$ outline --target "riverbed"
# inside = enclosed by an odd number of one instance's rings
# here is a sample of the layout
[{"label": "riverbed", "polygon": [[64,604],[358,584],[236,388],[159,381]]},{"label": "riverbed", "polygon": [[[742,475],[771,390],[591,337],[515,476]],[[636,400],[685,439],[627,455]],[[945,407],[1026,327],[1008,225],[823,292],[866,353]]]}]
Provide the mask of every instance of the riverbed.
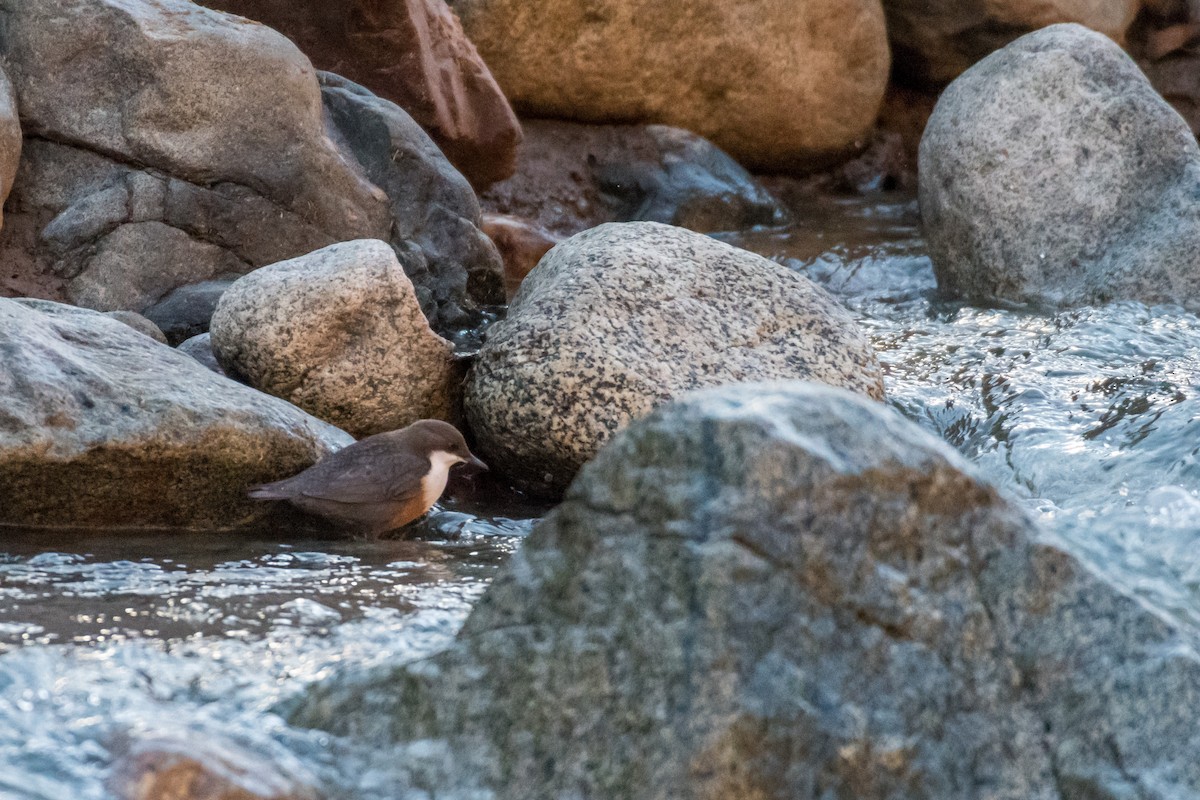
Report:
[{"label": "riverbed", "polygon": [[[390,663],[431,653],[448,642],[499,566],[547,509],[500,487],[465,487],[420,525],[413,540],[362,541],[300,537],[284,528],[233,536],[162,531],[135,535],[7,530],[0,548],[0,798],[107,798],[110,766],[131,740],[150,735],[219,738],[357,798],[386,797],[386,775],[361,769],[350,743],[288,726],[270,709],[308,684],[344,669]],[[1122,584],[1178,615],[1200,620],[1200,412],[1195,388],[1200,371],[1200,319],[1179,309],[1127,303],[1063,312],[1026,308],[978,308],[940,297],[921,235],[916,199],[906,193],[795,199],[794,226],[718,236],[769,257],[817,281],[846,304],[869,332],[884,366],[889,404],[960,450],[981,472],[1033,511],[1072,550]]]}]

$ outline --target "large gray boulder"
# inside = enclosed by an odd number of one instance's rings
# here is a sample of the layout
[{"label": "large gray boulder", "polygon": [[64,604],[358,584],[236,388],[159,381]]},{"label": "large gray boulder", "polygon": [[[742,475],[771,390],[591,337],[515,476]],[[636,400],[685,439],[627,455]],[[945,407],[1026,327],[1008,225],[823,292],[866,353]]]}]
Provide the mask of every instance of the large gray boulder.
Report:
[{"label": "large gray boulder", "polygon": [[350,436],[284,402],[214,374],[194,360],[103,314],[42,300],[0,300],[0,491],[0,525],[208,529],[244,526],[262,515],[262,508],[245,498],[246,487],[296,473],[329,453],[353,441]]},{"label": "large gray boulder", "polygon": [[920,148],[920,206],[936,274],[942,290],[982,302],[1010,301],[1058,306],[1095,304],[1118,299],[1181,303],[1193,310],[1200,307],[1200,149],[1185,122],[1155,91],[1135,65],[1110,39],[1077,25],[1056,25],[1026,36],[978,63],[952,84],[941,97],[925,131]]},{"label": "large gray boulder", "polygon": [[884,395],[880,369],[870,342],[845,309],[809,280],[767,259],[686,230],[656,223],[606,224],[577,235],[553,248],[527,277],[512,302],[507,319],[494,325],[469,377],[465,399],[467,415],[486,460],[531,487],[560,493],[574,475],[618,430],[657,405],[692,389],[762,379],[811,379],[849,388],[879,399]]},{"label": "large gray boulder", "polygon": [[[291,258],[338,241],[378,237],[405,249],[410,231],[397,229],[392,202],[329,120],[314,67],[290,41],[266,26],[179,0],[0,0],[0,53],[18,95],[26,148],[9,203],[10,223],[0,237],[0,259],[16,271],[28,274],[44,296],[102,310],[145,310],[175,288]],[[423,264],[414,279],[429,295],[428,313],[437,323],[442,312],[455,319],[468,304],[465,273],[475,265],[464,254],[462,263]],[[400,165],[433,197],[437,181],[454,172],[435,149],[418,153]],[[465,237],[461,224],[444,236]],[[500,263],[494,251],[474,255]],[[423,159],[436,161],[436,177]]]},{"label": "large gray boulder", "polygon": [[957,453],[883,405],[813,383],[736,385],[689,395],[625,429],[581,474],[560,506],[536,528],[489,587],[450,649],[429,659],[319,686],[291,712],[293,721],[401,748],[382,748],[379,770],[392,770],[391,797],[579,797],[654,800],[715,797],[988,800],[1200,797],[1200,638],[1196,630],[1100,576],[981,480]]},{"label": "large gray boulder", "polygon": [[225,371],[245,377],[252,386],[292,402],[303,409],[360,437],[401,428],[423,418],[455,419],[461,375],[450,343],[432,331],[394,250],[385,241],[365,240],[335,244],[310,254],[255,270],[232,284],[221,297],[211,321],[211,344]]}]

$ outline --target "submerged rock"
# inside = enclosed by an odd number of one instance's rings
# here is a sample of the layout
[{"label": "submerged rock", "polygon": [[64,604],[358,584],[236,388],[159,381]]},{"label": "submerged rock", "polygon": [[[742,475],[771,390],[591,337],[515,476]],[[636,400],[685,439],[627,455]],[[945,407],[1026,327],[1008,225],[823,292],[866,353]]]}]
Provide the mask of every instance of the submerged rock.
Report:
[{"label": "submerged rock", "polygon": [[252,386],[296,404],[301,408],[360,437],[401,428],[421,418],[455,419],[461,375],[450,343],[432,332],[394,250],[384,241],[363,240],[336,244],[307,255],[259,269],[236,281],[222,296],[211,322],[211,343],[219,361],[228,372],[244,376]]},{"label": "submerged rock", "polygon": [[591,125],[549,120],[525,120],[526,137],[520,149],[516,175],[484,192],[480,200],[490,211],[526,218],[558,236],[568,236],[606,222],[645,221],[662,222],[702,232],[739,230],[758,225],[780,224],[788,218],[786,210],[743,167],[706,139],[682,129],[661,125]]},{"label": "submerged rock", "polygon": [[486,461],[532,487],[558,492],[616,431],[657,405],[692,389],[762,379],[805,378],[847,387],[876,398],[884,397],[880,368],[868,339],[844,308],[808,280],[774,262],[695,233],[655,223],[607,224],[570,238],[548,253],[525,281],[511,305],[507,319],[493,326],[469,377],[465,402],[468,419]]},{"label": "submerged rock", "polygon": [[402,107],[432,136],[451,163],[479,189],[512,174],[521,131],[512,109],[456,18],[442,0],[398,0],[386,3],[355,0],[334,3],[318,0],[203,0],[203,5],[249,17],[277,29],[296,42],[318,68],[343,75]]},{"label": "submerged rock", "polygon": [[881,404],[817,384],[781,383],[731,386],[688,395],[627,428],[584,469],[564,500],[523,543],[477,604],[452,648],[432,658],[318,686],[292,713],[292,721],[370,740],[373,747],[390,740],[391,796],[526,797],[668,798],[751,797],[767,800],[849,796],[860,800],[1200,796],[1200,737],[1193,722],[1200,707],[1200,633],[1091,570],[983,481],[957,453]]},{"label": "submerged rock", "polygon": [[979,60],[1025,34],[1057,23],[1078,23],[1108,36],[1123,44],[1126,33],[1142,5],[1142,0],[991,0],[985,2],[963,2],[959,0],[883,0],[896,71],[903,79],[934,87],[947,84]]},{"label": "submerged rock", "polygon": [[923,137],[920,152],[920,206],[931,255],[941,289],[980,302],[1010,301],[1061,306],[1096,304],[1122,298],[1200,308],[1200,279],[1195,244],[1200,236],[1200,148],[1184,121],[1154,90],[1134,63],[1110,39],[1077,25],[1058,25],[1027,35],[972,67],[943,93]]},{"label": "submerged rock", "polygon": [[232,527],[248,523],[263,512],[244,496],[248,486],[293,474],[352,441],[351,437],[284,402],[213,374],[194,360],[102,314],[46,301],[0,299],[0,422],[0,523],[27,526],[51,526],[173,528],[192,530]]},{"label": "submerged rock", "polygon": [[134,742],[114,767],[107,786],[120,800],[318,800],[320,794],[314,787],[315,779],[299,768],[286,769],[231,742],[216,741],[207,733],[204,737],[179,735],[147,737]]},{"label": "submerged rock", "polygon": [[890,63],[883,12],[878,0],[812,0],[799,4],[773,4],[747,0],[694,0],[685,7],[651,0],[451,0],[469,38],[475,43],[505,93],[523,115],[593,122],[655,122],[681,127],[708,138],[747,167],[765,171],[807,168],[854,149],[874,122],[887,81]]}]

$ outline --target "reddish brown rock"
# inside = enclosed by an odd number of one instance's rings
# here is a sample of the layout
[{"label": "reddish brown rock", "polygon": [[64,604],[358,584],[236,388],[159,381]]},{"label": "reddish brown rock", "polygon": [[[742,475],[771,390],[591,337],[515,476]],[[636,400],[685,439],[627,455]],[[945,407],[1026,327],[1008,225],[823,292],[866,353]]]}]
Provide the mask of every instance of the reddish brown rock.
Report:
[{"label": "reddish brown rock", "polygon": [[207,738],[184,739],[163,737],[136,743],[116,767],[111,784],[114,794],[122,800],[315,800],[319,796],[304,779],[290,775],[280,767],[226,743],[215,743]]},{"label": "reddish brown rock", "polygon": [[511,301],[524,279],[546,253],[562,239],[527,220],[502,214],[484,214],[482,230],[491,238],[500,252],[504,263],[504,279],[506,299]]},{"label": "reddish brown rock", "polygon": [[201,4],[263,22],[291,38],[319,69],[331,71],[361,84],[405,109],[433,138],[454,166],[479,190],[513,173],[521,130],[512,109],[452,11],[440,0],[348,0],[342,3],[325,0],[201,0]]}]

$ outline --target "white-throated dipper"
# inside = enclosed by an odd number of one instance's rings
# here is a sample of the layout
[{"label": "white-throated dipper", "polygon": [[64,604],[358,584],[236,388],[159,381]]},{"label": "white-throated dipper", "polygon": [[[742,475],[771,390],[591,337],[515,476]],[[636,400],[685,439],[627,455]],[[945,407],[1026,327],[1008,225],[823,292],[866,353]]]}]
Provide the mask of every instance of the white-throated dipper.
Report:
[{"label": "white-throated dipper", "polygon": [[265,500],[285,500],[302,510],[357,529],[366,536],[377,536],[407,524],[426,513],[444,492],[451,467],[464,462],[486,470],[486,465],[470,452],[462,435],[454,426],[439,420],[420,420],[403,429],[369,436],[330,455],[293,477],[252,488],[248,493],[251,498]]}]

